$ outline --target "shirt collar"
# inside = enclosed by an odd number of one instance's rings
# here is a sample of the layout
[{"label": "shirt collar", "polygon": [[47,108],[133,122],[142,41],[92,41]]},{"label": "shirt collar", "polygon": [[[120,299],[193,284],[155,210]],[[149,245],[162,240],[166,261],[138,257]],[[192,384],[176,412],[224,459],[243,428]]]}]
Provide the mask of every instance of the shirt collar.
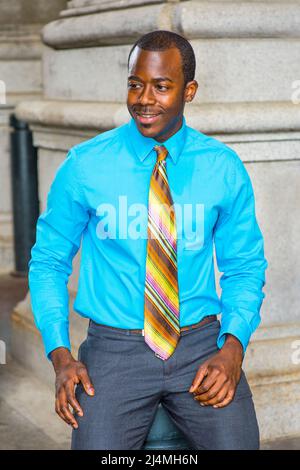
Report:
[{"label": "shirt collar", "polygon": [[180,129],[168,139],[162,143],[157,141],[153,138],[143,136],[139,130],[132,116],[128,124],[128,129],[131,143],[138,158],[142,161],[147,157],[155,145],[164,145],[167,149],[174,163],[176,164],[185,144],[186,136],[186,121],[183,115],[182,121],[182,125]]}]

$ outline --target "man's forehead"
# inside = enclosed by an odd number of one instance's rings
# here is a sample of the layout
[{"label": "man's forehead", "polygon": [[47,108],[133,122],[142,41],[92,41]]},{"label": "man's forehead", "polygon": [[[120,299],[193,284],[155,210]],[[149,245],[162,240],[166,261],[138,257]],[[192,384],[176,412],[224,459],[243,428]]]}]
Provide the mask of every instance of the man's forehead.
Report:
[{"label": "man's forehead", "polygon": [[[179,50],[176,48],[171,48],[161,51],[156,51],[140,49],[138,46],[133,51],[130,58],[129,65],[129,72],[132,73],[140,69],[140,71],[148,66],[156,69],[159,73],[154,75],[161,76],[168,76],[172,75],[172,73],[177,75],[181,68],[181,58]],[[170,56],[172,56],[172,60],[170,60]]]}]

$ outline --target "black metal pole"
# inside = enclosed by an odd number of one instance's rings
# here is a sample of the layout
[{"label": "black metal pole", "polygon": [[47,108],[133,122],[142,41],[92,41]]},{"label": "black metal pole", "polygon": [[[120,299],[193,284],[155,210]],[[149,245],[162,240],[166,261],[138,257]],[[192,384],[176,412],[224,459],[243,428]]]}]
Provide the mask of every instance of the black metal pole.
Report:
[{"label": "black metal pole", "polygon": [[35,242],[36,224],[39,213],[38,184],[37,169],[37,150],[33,145],[32,138],[32,134],[26,122],[18,120],[13,113],[10,117],[10,124],[13,129],[11,133],[11,179],[13,210],[14,245],[15,263],[15,270],[12,274],[19,276],[26,276],[28,272],[28,264],[30,257],[30,250]]}]

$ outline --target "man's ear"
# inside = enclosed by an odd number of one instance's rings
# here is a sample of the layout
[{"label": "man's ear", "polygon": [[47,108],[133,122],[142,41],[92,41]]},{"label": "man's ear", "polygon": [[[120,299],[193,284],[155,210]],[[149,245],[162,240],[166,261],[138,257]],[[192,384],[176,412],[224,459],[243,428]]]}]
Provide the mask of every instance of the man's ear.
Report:
[{"label": "man's ear", "polygon": [[186,84],[184,95],[185,97],[185,102],[190,102],[193,100],[198,88],[198,84],[196,80],[192,80]]}]

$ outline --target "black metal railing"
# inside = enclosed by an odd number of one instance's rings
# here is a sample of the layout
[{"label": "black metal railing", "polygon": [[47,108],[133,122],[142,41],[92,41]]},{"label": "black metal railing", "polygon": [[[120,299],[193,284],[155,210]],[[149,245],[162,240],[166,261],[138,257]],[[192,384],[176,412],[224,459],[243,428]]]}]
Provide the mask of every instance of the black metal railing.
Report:
[{"label": "black metal railing", "polygon": [[35,242],[36,230],[36,224],[39,213],[38,184],[37,167],[37,150],[33,145],[32,134],[27,123],[17,119],[13,113],[10,117],[11,135],[11,185],[12,189],[13,221],[15,270],[12,274],[20,276],[26,276],[28,272],[28,264],[30,257],[30,252],[32,247]]}]

